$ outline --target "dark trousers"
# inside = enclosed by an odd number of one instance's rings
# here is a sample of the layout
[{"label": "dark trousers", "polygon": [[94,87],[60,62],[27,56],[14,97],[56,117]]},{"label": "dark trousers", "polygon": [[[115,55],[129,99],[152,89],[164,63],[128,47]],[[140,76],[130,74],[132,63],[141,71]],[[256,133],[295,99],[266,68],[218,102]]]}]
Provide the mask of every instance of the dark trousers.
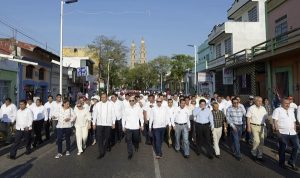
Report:
[{"label": "dark trousers", "polygon": [[116,125],[115,129],[115,132],[116,140],[120,142],[121,141],[123,137],[122,124],[122,119],[120,120],[116,120],[115,127]]},{"label": "dark trousers", "polygon": [[100,156],[104,156],[106,152],[107,148],[108,149],[110,137],[111,131],[111,126],[97,126],[96,131],[97,140],[99,152]]},{"label": "dark trousers", "polygon": [[72,128],[56,128],[57,135],[57,139],[58,153],[61,153],[62,155],[62,143],[64,137],[66,141],[66,151],[70,151],[71,143],[70,139],[72,132]]},{"label": "dark trousers", "polygon": [[127,146],[128,154],[131,155],[133,154],[133,147],[134,145],[135,149],[138,149],[139,147],[140,130],[138,129],[136,130],[126,129],[126,138]]},{"label": "dark trousers", "polygon": [[34,136],[34,141],[33,145],[36,146],[37,144],[41,144],[42,142],[42,136],[41,132],[43,127],[44,119],[36,121],[33,121],[33,129],[35,137]]},{"label": "dark trousers", "polygon": [[164,137],[165,129],[167,128],[153,128],[154,145],[154,150],[156,154],[156,156],[162,156],[162,145]]},{"label": "dark trousers", "polygon": [[211,140],[211,134],[210,125],[208,124],[202,124],[195,122],[196,141],[196,146],[197,154],[199,154],[201,150],[201,146],[203,146],[204,147],[206,151],[208,156],[213,156],[213,150]]},{"label": "dark trousers", "polygon": [[290,157],[289,162],[295,165],[297,160],[297,156],[299,147],[299,140],[297,135],[290,135],[280,134],[279,138],[279,164],[282,165],[285,163],[285,154],[286,148],[289,143],[292,143],[292,152]]},{"label": "dark trousers", "polygon": [[194,120],[190,120],[191,130],[189,132],[189,142],[190,144],[194,144],[195,140],[195,121]]},{"label": "dark trousers", "polygon": [[52,127],[53,133],[55,137],[57,136],[57,132],[56,127],[58,123],[58,120],[54,120],[50,121],[52,122]]},{"label": "dark trousers", "polygon": [[46,139],[47,140],[51,139],[50,138],[50,124],[49,120],[48,120],[44,122],[44,126]]},{"label": "dark trousers", "polygon": [[10,156],[12,157],[16,157],[17,151],[17,150],[20,146],[23,138],[25,139],[26,147],[26,151],[29,152],[31,151],[31,131],[23,131],[17,130],[15,134],[15,140],[12,146],[11,147],[10,152]]},{"label": "dark trousers", "polygon": [[148,144],[152,144],[152,137],[154,136],[149,136],[152,134],[149,134],[149,123],[145,123],[144,126],[145,130],[144,128],[144,132],[143,132],[146,139],[145,143]]}]

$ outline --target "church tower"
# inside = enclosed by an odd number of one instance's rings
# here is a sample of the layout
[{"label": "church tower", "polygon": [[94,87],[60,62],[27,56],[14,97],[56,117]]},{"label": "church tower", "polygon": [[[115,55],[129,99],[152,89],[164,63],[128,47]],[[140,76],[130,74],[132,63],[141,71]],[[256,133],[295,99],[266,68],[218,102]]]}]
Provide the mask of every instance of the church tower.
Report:
[{"label": "church tower", "polygon": [[134,66],[136,62],[136,46],[133,40],[131,44],[130,55],[130,68],[134,68]]},{"label": "church tower", "polygon": [[147,62],[146,59],[146,53],[145,42],[143,38],[142,38],[141,42],[140,53],[140,63],[143,64]]}]

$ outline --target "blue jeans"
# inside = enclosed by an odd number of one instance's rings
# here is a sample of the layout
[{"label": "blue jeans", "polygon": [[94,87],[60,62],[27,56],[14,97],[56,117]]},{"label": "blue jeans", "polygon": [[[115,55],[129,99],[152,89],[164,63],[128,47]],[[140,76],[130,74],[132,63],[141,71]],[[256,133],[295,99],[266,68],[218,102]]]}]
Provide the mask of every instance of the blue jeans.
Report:
[{"label": "blue jeans", "polygon": [[61,153],[62,155],[62,145],[63,137],[65,134],[66,146],[66,151],[70,151],[70,147],[71,143],[70,139],[72,131],[72,128],[56,128],[57,134],[57,139],[58,153]]},{"label": "blue jeans", "polygon": [[297,160],[297,156],[299,147],[299,140],[297,135],[290,135],[280,134],[279,138],[279,164],[282,165],[285,163],[285,153],[287,145],[291,142],[292,144],[292,152],[289,161],[289,163],[295,164]]},{"label": "blue jeans", "polygon": [[162,156],[162,152],[161,150],[164,137],[165,129],[166,128],[153,128],[154,144],[154,149],[156,156]]},{"label": "blue jeans", "polygon": [[183,125],[176,124],[175,129],[175,137],[176,141],[175,144],[175,148],[178,152],[180,149],[180,140],[182,134],[183,141],[183,145],[184,155],[188,156],[189,154],[189,131],[188,126],[187,124]]},{"label": "blue jeans", "polygon": [[237,130],[236,133],[232,128],[231,126],[231,134],[233,145],[233,152],[236,157],[241,157],[240,146],[240,140],[243,130],[243,125],[235,125],[235,126]]}]

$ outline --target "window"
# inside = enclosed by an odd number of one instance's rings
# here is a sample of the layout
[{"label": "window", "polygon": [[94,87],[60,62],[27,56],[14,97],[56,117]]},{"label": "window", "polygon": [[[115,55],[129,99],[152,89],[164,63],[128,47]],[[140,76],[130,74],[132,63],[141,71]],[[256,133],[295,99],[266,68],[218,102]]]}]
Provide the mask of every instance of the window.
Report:
[{"label": "window", "polygon": [[218,44],[216,47],[216,58],[222,57],[221,56],[221,44]]},{"label": "window", "polygon": [[288,28],[287,15],[284,16],[280,18],[275,21],[275,34],[277,42],[286,42],[288,36],[286,35],[288,34],[284,35],[282,35],[288,32]]},{"label": "window", "polygon": [[40,68],[39,71],[39,80],[44,80],[45,78],[45,69],[44,68]]},{"label": "window", "polygon": [[[0,80],[0,102],[1,104],[1,100],[7,98],[7,97],[11,97],[10,94],[10,88],[11,82],[9,81]],[[3,103],[5,102],[3,101],[2,101]]]},{"label": "window", "polygon": [[26,67],[26,78],[33,79],[33,74],[34,66],[30,65],[29,65],[27,66]]},{"label": "window", "polygon": [[248,10],[248,18],[249,22],[257,22],[258,21],[258,17],[257,6],[253,7],[249,12]]},{"label": "window", "polygon": [[231,55],[232,53],[232,45],[231,38],[229,38],[225,40],[225,54]]}]

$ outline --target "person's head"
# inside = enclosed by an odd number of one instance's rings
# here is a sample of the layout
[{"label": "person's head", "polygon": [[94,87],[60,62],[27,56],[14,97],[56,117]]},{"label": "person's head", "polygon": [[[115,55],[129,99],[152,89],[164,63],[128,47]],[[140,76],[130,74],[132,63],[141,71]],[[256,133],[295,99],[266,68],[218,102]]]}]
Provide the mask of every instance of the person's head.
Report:
[{"label": "person's head", "polygon": [[79,109],[83,109],[83,104],[79,99],[76,104],[77,108]]},{"label": "person's head", "polygon": [[180,99],[179,103],[180,101],[179,105],[182,110],[185,106],[186,104],[186,103],[184,99]]},{"label": "person's head", "polygon": [[155,98],[153,94],[150,94],[148,97],[148,101],[152,103],[154,103],[155,102]]},{"label": "person's head", "polygon": [[61,102],[61,94],[57,94],[56,97],[56,102]]},{"label": "person's head", "polygon": [[53,100],[53,96],[51,95],[48,96],[48,101],[51,103]]},{"label": "person's head", "polygon": [[286,97],[284,98],[283,98],[281,102],[281,106],[285,109],[288,110],[290,106],[290,99]]},{"label": "person's head", "polygon": [[215,98],[211,98],[210,103],[216,102],[216,99]]},{"label": "person's head", "polygon": [[220,96],[217,97],[217,102],[220,103],[222,102],[222,97]]},{"label": "person's head", "polygon": [[219,104],[217,102],[213,102],[212,105],[214,111],[218,111],[219,109]]},{"label": "person's head", "polygon": [[190,103],[190,98],[189,97],[185,97],[186,106],[187,105],[191,104]]},{"label": "person's head", "polygon": [[191,98],[192,101],[196,101],[196,96],[194,94]]},{"label": "person's head", "polygon": [[168,99],[168,105],[169,107],[173,107],[173,100],[172,99]]},{"label": "person's head", "polygon": [[195,106],[196,105],[196,101],[194,100],[192,100],[191,103],[191,105]]},{"label": "person's head", "polygon": [[178,100],[178,96],[179,95],[175,94],[174,93],[173,98],[176,102]]},{"label": "person's head", "polygon": [[268,98],[264,98],[264,105],[268,105],[269,103],[269,102]]},{"label": "person's head", "polygon": [[230,96],[226,96],[226,100],[229,101],[231,100],[231,97]]},{"label": "person's head", "polygon": [[85,97],[84,96],[80,96],[78,100],[79,103],[80,101],[83,105],[85,102]]},{"label": "person's head", "polygon": [[163,101],[161,97],[159,97],[158,99],[157,97],[156,103],[158,107],[161,107],[162,103],[162,101]]},{"label": "person's head", "polygon": [[249,95],[249,103],[252,104],[255,102],[255,97],[251,95],[250,97]]},{"label": "person's head", "polygon": [[20,100],[19,105],[20,109],[23,110],[26,108],[27,102],[26,100]]},{"label": "person's head", "polygon": [[135,104],[135,97],[131,96],[130,98],[129,96],[129,103],[131,107],[132,105],[132,108]]},{"label": "person's head", "polygon": [[235,97],[237,100],[239,104],[241,101],[240,97],[238,96]]},{"label": "person's head", "polygon": [[118,98],[118,96],[115,92],[113,95],[112,93],[111,100],[114,102],[116,102]]},{"label": "person's head", "polygon": [[238,107],[239,103],[239,101],[237,97],[236,97],[232,99],[232,106],[236,108]]},{"label": "person's head", "polygon": [[36,106],[41,106],[42,104],[42,103],[41,99],[37,99],[36,102]]},{"label": "person's head", "polygon": [[11,104],[12,101],[11,98],[6,98],[5,101],[5,103],[7,106]]},{"label": "person's head", "polygon": [[166,101],[167,101],[167,95],[163,95],[163,100]]},{"label": "person's head", "polygon": [[67,100],[64,100],[62,105],[64,109],[69,109],[70,107],[70,101],[66,99]]},{"label": "person's head", "polygon": [[293,103],[294,101],[292,96],[289,96],[288,98],[290,101],[290,103]]},{"label": "person's head", "polygon": [[254,104],[258,107],[262,106],[262,97],[258,96],[257,96],[255,97],[254,98]]},{"label": "person's head", "polygon": [[33,101],[30,97],[28,100],[27,98],[27,104],[30,105],[34,102]]},{"label": "person's head", "polygon": [[125,94],[125,99],[128,100],[129,100],[130,96],[130,94],[128,93]]},{"label": "person's head", "polygon": [[199,106],[202,110],[203,109],[206,107],[206,101],[203,99],[202,98],[199,102]]},{"label": "person's head", "polygon": [[213,98],[217,99],[218,95],[219,94],[215,92],[213,96]]},{"label": "person's head", "polygon": [[106,93],[102,93],[100,97],[101,102],[106,103],[107,101],[107,94]]}]

